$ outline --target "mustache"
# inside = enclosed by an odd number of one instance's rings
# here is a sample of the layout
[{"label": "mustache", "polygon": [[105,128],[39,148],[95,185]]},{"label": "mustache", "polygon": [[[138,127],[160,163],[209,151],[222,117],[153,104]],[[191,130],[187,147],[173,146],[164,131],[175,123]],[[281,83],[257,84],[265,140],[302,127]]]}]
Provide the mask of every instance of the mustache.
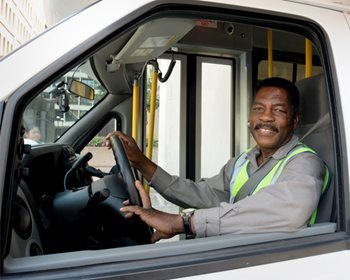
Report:
[{"label": "mustache", "polygon": [[254,129],[268,129],[277,133],[279,132],[279,129],[275,126],[271,124],[267,124],[259,123],[255,125]]}]

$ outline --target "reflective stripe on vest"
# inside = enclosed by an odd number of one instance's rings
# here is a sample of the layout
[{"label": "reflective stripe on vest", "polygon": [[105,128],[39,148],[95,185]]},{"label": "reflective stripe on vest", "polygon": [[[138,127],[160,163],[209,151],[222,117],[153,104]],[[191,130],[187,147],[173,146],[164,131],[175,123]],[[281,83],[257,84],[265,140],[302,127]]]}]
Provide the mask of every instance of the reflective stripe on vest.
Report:
[{"label": "reflective stripe on vest", "polygon": [[[287,156],[279,160],[277,163],[268,174],[264,176],[254,189],[250,195],[253,195],[263,188],[275,183],[282,172],[286,164],[295,156],[301,153],[309,152],[318,155],[315,151],[310,148],[299,142],[297,146],[292,149],[287,155]],[[248,150],[239,156],[234,165],[231,179],[230,184],[230,202],[233,203],[235,197],[249,178],[250,177],[249,170],[249,161],[247,155]],[[325,173],[322,191],[322,195],[325,192],[329,184],[330,179],[328,167],[325,164]],[[310,220],[310,224],[313,224],[315,222],[317,214],[317,207],[312,215]]]}]

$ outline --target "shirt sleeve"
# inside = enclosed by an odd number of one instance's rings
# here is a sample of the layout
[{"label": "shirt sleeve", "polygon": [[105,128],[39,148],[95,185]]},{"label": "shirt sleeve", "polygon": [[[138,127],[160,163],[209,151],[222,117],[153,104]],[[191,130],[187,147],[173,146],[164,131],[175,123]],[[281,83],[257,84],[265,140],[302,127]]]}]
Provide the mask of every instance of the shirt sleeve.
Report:
[{"label": "shirt sleeve", "polygon": [[219,174],[210,178],[202,179],[198,182],[187,179],[183,179],[177,176],[173,176],[169,174],[160,167],[158,166],[151,180],[150,184],[164,197],[171,202],[184,208],[192,207],[193,208],[205,208],[216,207],[220,205],[220,202],[224,201],[228,202],[230,195],[229,187],[232,170],[234,162],[234,159],[230,159],[220,170]]},{"label": "shirt sleeve", "polygon": [[322,190],[325,166],[322,160],[315,155],[310,153],[304,153],[299,155],[288,162],[275,184],[265,187],[255,194],[232,204],[225,202],[221,202],[219,206],[208,209],[204,209],[196,210],[192,219],[196,231],[197,237],[202,237],[220,235],[232,233],[240,234],[245,233],[280,232],[291,232],[299,230],[301,228],[306,227],[314,210],[316,209]]}]

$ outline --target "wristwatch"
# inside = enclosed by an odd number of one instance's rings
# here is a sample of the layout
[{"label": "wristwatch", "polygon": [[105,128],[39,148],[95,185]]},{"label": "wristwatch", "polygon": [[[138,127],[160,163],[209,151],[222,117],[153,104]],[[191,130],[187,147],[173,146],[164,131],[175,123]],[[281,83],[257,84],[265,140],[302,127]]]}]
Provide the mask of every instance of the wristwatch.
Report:
[{"label": "wristwatch", "polygon": [[191,208],[189,208],[187,209],[182,210],[180,214],[183,220],[184,227],[184,231],[186,239],[191,239],[195,238],[195,233],[194,235],[191,229],[191,225],[190,220],[195,211],[195,209]]}]

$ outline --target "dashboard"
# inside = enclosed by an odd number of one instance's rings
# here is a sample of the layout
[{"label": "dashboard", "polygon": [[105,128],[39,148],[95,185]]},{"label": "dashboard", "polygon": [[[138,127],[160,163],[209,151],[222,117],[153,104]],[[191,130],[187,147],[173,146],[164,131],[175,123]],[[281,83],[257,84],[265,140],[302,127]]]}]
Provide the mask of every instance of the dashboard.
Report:
[{"label": "dashboard", "polygon": [[[23,179],[30,187],[36,199],[40,199],[44,195],[53,195],[60,191],[64,191],[64,177],[73,164],[79,157],[71,146],[55,144],[45,145],[32,147],[31,153],[29,155],[25,155],[23,159]],[[91,177],[84,173],[83,169],[80,170],[70,178],[70,185],[80,186],[85,183],[87,184],[92,182]]]},{"label": "dashboard", "polygon": [[92,155],[78,155],[70,145],[48,144],[33,147],[30,153],[24,156],[22,163],[22,179],[17,191],[13,224],[11,255],[15,257],[20,257],[74,251],[100,249],[150,243],[151,229],[137,218],[125,219],[124,215],[119,210],[123,205],[123,201],[130,198],[126,184],[121,173],[116,173],[103,174],[103,177],[96,181],[92,180],[91,171],[93,167],[86,165]]}]

